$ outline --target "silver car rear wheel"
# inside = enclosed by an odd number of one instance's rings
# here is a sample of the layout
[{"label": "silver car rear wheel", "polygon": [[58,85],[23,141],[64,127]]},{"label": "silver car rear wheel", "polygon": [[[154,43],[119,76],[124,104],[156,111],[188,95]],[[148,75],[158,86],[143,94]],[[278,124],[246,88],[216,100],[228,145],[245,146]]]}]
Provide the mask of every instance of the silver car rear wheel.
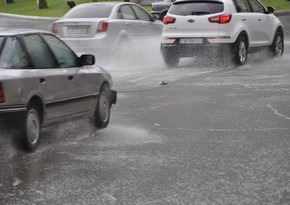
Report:
[{"label": "silver car rear wheel", "polygon": [[25,149],[30,152],[32,152],[36,149],[37,145],[39,139],[41,126],[40,119],[38,111],[35,107],[31,106],[33,107],[29,107],[26,113],[25,119],[25,123],[24,127],[23,136]]}]

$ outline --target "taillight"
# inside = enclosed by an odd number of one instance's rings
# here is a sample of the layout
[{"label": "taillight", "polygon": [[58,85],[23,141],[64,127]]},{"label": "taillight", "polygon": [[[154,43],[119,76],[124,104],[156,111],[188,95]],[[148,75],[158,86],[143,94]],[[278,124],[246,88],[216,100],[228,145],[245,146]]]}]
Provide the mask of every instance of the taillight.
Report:
[{"label": "taillight", "polygon": [[53,23],[52,26],[51,30],[53,33],[57,33],[57,28],[56,23]]},{"label": "taillight", "polygon": [[97,29],[97,32],[106,32],[108,29],[108,22],[104,20],[102,21],[101,21]]},{"label": "taillight", "polygon": [[166,26],[167,24],[171,24],[175,23],[176,19],[175,17],[169,16],[166,15],[163,19],[163,22]]},{"label": "taillight", "polygon": [[232,17],[232,14],[223,14],[221,15],[210,17],[208,19],[210,23],[214,23],[225,24],[230,22]]},{"label": "taillight", "polygon": [[4,93],[3,87],[1,81],[0,84],[0,103],[4,103],[5,102]]}]

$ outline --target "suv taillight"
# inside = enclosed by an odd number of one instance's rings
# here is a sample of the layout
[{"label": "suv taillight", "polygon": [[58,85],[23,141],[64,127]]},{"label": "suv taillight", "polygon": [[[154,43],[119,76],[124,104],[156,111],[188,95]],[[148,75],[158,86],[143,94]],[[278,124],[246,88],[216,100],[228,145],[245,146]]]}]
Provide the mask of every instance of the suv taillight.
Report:
[{"label": "suv taillight", "polygon": [[176,19],[175,17],[169,16],[166,15],[163,19],[163,22],[166,26],[167,24],[171,24],[175,23]]},{"label": "suv taillight", "polygon": [[5,102],[4,93],[3,87],[1,81],[0,84],[0,103],[4,103]]},{"label": "suv taillight", "polygon": [[57,28],[56,23],[53,23],[52,26],[51,30],[53,33],[57,33]]},{"label": "suv taillight", "polygon": [[97,32],[106,32],[108,29],[108,22],[104,20],[102,21],[101,21],[97,29]]},{"label": "suv taillight", "polygon": [[214,23],[225,24],[230,22],[232,17],[232,14],[223,14],[221,15],[210,17],[208,19],[210,23]]}]

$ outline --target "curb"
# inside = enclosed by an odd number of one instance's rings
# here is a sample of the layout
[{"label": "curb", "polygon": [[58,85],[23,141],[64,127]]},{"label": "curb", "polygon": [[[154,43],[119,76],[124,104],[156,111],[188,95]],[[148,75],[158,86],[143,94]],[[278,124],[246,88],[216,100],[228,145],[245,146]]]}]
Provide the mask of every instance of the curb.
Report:
[{"label": "curb", "polygon": [[279,11],[275,11],[274,14],[277,16],[281,16],[290,15],[290,10],[277,10]]},{"label": "curb", "polygon": [[6,17],[19,18],[35,20],[57,20],[61,18],[59,17],[49,17],[33,16],[21,15],[17,14],[1,13],[0,12],[0,17]]}]

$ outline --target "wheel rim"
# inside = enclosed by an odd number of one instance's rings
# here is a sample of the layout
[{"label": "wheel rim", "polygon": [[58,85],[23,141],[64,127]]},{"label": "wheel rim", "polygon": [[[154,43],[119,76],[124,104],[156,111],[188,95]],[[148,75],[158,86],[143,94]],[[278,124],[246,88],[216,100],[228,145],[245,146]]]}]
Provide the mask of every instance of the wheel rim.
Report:
[{"label": "wheel rim", "polygon": [[38,116],[36,111],[34,110],[30,110],[27,115],[26,128],[27,139],[29,144],[34,145],[37,143],[39,136],[40,126]]},{"label": "wheel rim", "polygon": [[105,97],[105,93],[102,93],[100,97],[99,105],[100,115],[102,121],[105,122],[108,120],[109,116],[109,108],[110,110],[109,102],[106,96]]},{"label": "wheel rim", "polygon": [[275,43],[275,55],[277,56],[281,56],[283,52],[283,46],[282,37],[281,36],[277,36]]},{"label": "wheel rim", "polygon": [[246,61],[247,55],[247,50],[246,45],[244,41],[240,41],[239,48],[239,59],[241,64],[242,64]]}]

